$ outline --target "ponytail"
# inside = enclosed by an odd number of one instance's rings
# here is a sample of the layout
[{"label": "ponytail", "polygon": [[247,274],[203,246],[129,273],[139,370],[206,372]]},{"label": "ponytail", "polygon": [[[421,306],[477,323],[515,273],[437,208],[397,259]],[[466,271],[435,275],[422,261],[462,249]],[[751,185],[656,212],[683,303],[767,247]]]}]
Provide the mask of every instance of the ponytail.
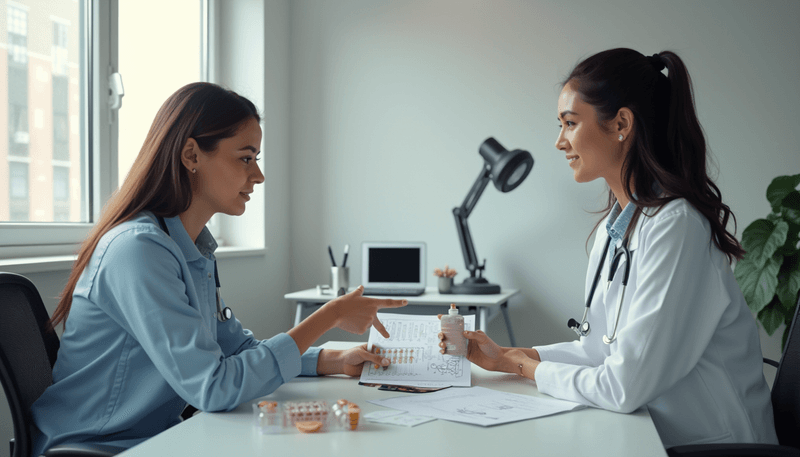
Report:
[{"label": "ponytail", "polygon": [[[581,95],[582,100],[595,108],[601,125],[616,116],[620,108],[627,107],[634,115],[634,131],[630,149],[624,161],[622,180],[625,194],[637,208],[626,235],[630,233],[644,208],[655,208],[655,214],[667,203],[678,198],[687,199],[709,222],[714,243],[731,261],[743,257],[744,251],[734,235],[726,229],[729,220],[733,219],[735,232],[735,217],[728,206],[722,202],[721,193],[707,173],[707,149],[704,134],[696,115],[691,79],[682,60],[673,51],[666,51],[647,57],[634,50],[619,48],[595,54],[578,64],[563,84],[571,83]],[[609,188],[607,205],[601,212],[604,218],[617,200]]]}]

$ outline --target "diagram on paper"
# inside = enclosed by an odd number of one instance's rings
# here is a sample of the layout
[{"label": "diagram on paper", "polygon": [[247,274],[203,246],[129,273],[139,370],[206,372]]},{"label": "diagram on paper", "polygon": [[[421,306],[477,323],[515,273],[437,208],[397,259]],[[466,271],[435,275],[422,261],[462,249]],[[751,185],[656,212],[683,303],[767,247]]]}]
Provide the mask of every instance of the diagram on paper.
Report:
[{"label": "diagram on paper", "polygon": [[[470,363],[465,357],[455,357],[440,353],[438,334],[440,330],[440,320],[435,316],[399,315],[379,313],[379,318],[391,336],[387,339],[371,328],[369,341],[372,351],[389,359],[390,363],[388,368],[365,363],[361,378],[363,383],[374,383],[426,387],[471,386]],[[465,319],[465,330],[474,330],[474,315],[467,315]]]},{"label": "diagram on paper", "polygon": [[405,411],[412,414],[480,425],[488,426],[540,417],[585,408],[581,404],[540,395],[532,396],[492,390],[481,387],[473,387],[465,389],[449,389],[427,394],[423,396],[406,396],[368,401],[373,404]]}]

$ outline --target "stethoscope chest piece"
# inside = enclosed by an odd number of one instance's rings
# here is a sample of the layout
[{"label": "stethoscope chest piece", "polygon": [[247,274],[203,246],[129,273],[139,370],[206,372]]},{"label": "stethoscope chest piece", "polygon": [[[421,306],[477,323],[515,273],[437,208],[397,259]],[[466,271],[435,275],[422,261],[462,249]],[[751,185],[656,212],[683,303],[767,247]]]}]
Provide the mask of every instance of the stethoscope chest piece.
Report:
[{"label": "stethoscope chest piece", "polygon": [[581,322],[579,322],[574,319],[569,319],[568,323],[568,327],[575,331],[578,336],[583,337],[588,336],[591,330],[590,323],[586,319],[585,314]]},{"label": "stethoscope chest piece", "polygon": [[221,308],[220,288],[218,286],[216,290],[216,295],[217,311],[215,315],[220,322],[225,322],[231,319],[233,315],[231,308],[227,307]]}]

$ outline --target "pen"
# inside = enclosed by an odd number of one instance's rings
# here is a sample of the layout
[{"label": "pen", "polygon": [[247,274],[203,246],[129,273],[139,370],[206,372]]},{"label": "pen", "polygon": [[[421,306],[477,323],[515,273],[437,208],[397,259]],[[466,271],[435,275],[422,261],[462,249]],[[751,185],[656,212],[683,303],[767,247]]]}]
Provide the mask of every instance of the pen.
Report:
[{"label": "pen", "polygon": [[346,265],[347,260],[349,251],[349,244],[346,244],[344,250],[344,258],[342,264],[343,269]]},{"label": "pen", "polygon": [[328,249],[329,254],[332,264],[332,266],[335,267],[337,266],[330,246],[329,244]]}]

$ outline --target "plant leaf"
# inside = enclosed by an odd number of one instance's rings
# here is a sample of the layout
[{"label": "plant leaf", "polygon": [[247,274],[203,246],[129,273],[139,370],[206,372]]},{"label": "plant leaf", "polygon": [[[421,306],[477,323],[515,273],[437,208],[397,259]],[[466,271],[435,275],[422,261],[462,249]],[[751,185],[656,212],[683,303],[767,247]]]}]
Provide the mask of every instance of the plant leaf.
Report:
[{"label": "plant leaf", "polygon": [[795,209],[786,207],[781,207],[781,213],[784,219],[796,225],[800,225],[800,210]]},{"label": "plant leaf", "polygon": [[[798,291],[800,291],[800,268],[799,270],[795,264],[795,270],[790,270],[781,278],[779,278],[778,285],[776,289],[776,294],[784,308],[788,311],[794,311],[794,308],[798,300]],[[791,258],[787,258],[785,262],[791,261]]]},{"label": "plant leaf", "polygon": [[794,190],[788,194],[781,200],[781,204],[783,207],[798,210],[800,210],[800,192]]},{"label": "plant leaf", "polygon": [[793,175],[779,176],[773,179],[773,180],[768,187],[766,196],[772,207],[774,212],[778,212],[782,200],[790,193],[795,190],[800,183],[800,174]]},{"label": "plant leaf", "polygon": [[754,313],[759,313],[773,299],[778,283],[777,275],[781,265],[782,258],[778,258],[772,257],[762,265],[756,264],[746,256],[743,260],[737,263],[734,272],[735,277],[742,291],[749,308]]},{"label": "plant leaf", "polygon": [[785,221],[779,220],[775,224],[765,219],[758,219],[752,223],[743,231],[742,238],[742,243],[746,251],[744,259],[751,261],[757,266],[763,265],[768,259],[772,257],[776,250],[786,242],[789,226]]},{"label": "plant leaf", "polygon": [[768,335],[772,335],[784,322],[784,315],[783,311],[778,303],[772,302],[758,313],[758,318],[764,327]]}]

